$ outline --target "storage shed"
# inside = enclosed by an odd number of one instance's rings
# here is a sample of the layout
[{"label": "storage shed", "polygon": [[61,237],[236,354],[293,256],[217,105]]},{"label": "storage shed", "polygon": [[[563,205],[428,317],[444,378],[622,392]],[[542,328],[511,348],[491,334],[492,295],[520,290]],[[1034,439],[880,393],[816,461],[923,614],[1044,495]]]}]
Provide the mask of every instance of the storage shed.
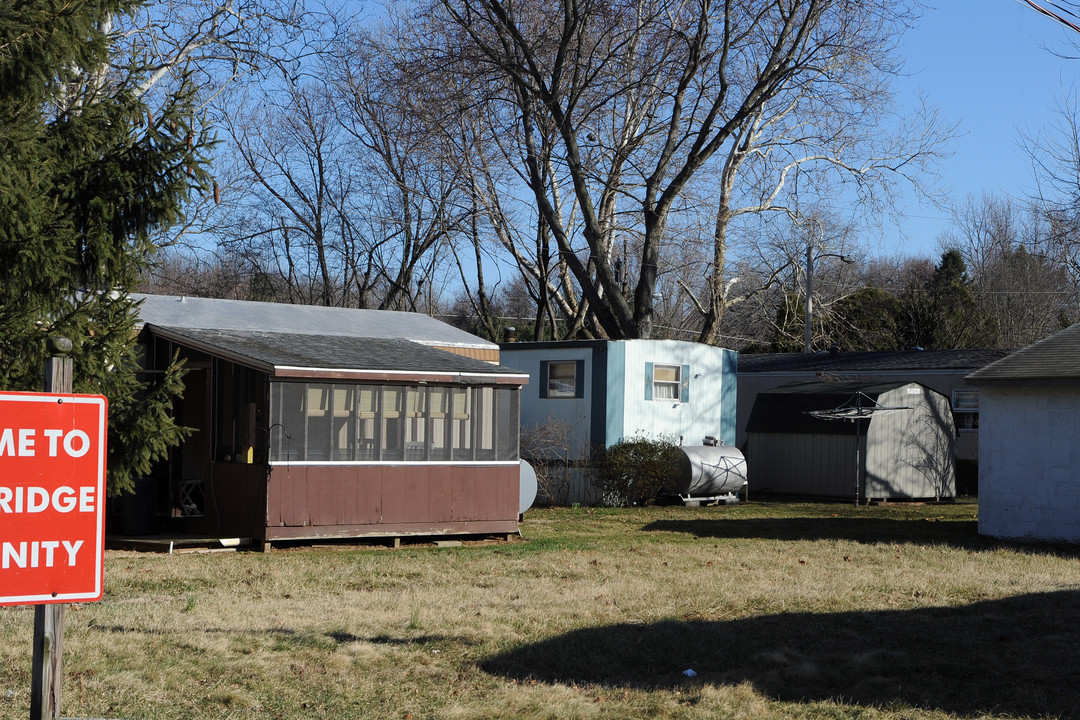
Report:
[{"label": "storage shed", "polygon": [[179,422],[196,430],[151,476],[138,483],[135,498],[125,498],[124,530],[190,532],[251,538],[267,547],[275,541],[374,536],[513,533],[518,530],[520,464],[518,456],[519,401],[526,374],[498,365],[498,346],[428,317],[409,313],[158,296],[135,296],[140,301],[141,345],[148,370],[163,369],[176,353],[186,361],[185,392],[174,411]]},{"label": "storage shed", "polygon": [[979,464],[980,474],[979,533],[993,537],[1080,543],[1080,324],[1076,324],[969,375],[968,381],[979,390],[982,418]]},{"label": "storage shed", "polygon": [[914,349],[902,351],[845,352],[841,351],[753,354],[741,353],[739,357],[738,427],[736,443],[741,447],[746,437],[746,423],[758,393],[794,382],[829,381],[858,381],[866,384],[888,382],[917,382],[945,395],[952,400],[953,419],[957,430],[957,491],[962,494],[977,494],[979,442],[979,390],[964,381],[967,375],[1009,354],[1012,350],[995,349],[975,350],[928,350]]},{"label": "storage shed", "polygon": [[955,497],[955,459],[956,433],[948,398],[918,383],[811,382],[790,384],[759,393],[747,424],[747,457],[749,486],[757,491],[854,500],[860,504],[874,500],[908,500]]}]

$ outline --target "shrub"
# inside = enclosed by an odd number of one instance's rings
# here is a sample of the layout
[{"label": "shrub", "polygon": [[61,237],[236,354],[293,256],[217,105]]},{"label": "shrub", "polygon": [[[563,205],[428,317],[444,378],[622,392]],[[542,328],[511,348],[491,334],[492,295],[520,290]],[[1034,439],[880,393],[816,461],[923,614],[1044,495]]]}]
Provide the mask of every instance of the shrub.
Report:
[{"label": "shrub", "polygon": [[598,484],[605,504],[619,506],[640,505],[654,501],[663,491],[674,492],[680,473],[680,447],[669,440],[639,437],[626,440],[605,449],[598,450],[593,457],[594,481]]}]

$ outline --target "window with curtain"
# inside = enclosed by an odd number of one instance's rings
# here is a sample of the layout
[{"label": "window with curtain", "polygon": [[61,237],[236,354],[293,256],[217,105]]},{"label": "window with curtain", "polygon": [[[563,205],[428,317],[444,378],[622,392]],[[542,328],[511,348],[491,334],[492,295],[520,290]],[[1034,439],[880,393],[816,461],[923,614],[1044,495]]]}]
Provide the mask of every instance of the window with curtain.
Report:
[{"label": "window with curtain", "polygon": [[681,397],[681,365],[670,365],[654,364],[653,369],[653,400],[662,400],[679,401]]},{"label": "window with curtain", "polygon": [[547,363],[547,398],[574,398],[576,394],[577,381],[576,374],[576,363],[572,361],[566,362],[553,362]]}]

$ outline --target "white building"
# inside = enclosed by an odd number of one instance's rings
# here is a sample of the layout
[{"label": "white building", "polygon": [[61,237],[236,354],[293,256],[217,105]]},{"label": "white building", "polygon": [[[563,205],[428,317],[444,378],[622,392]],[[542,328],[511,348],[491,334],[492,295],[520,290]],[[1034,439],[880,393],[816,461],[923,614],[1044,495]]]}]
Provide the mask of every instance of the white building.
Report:
[{"label": "white building", "polygon": [[979,455],[979,534],[1003,538],[1080,542],[1080,323],[968,375],[967,381],[979,388],[981,417]]}]

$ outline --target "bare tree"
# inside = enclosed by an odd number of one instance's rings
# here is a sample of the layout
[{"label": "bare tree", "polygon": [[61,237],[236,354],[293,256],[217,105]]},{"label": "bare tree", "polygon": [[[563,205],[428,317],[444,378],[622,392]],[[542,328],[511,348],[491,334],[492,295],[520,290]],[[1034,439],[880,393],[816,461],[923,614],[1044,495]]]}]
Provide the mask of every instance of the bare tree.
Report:
[{"label": "bare tree", "polygon": [[[315,3],[296,0],[162,0],[132,6],[129,11],[111,18],[104,29],[116,40],[119,62],[108,68],[99,68],[94,82],[104,82],[134,66],[139,69],[139,93],[150,110],[148,119],[152,121],[177,88],[188,82],[196,88],[197,102],[185,128],[195,143],[221,125],[222,110],[233,107],[234,95],[250,82],[261,81],[270,70],[295,72],[300,61],[318,51],[331,17]],[[206,232],[218,222],[217,204],[224,190],[227,196],[233,190],[218,178],[208,182],[206,192],[194,195],[186,204],[184,217],[166,232],[160,232],[154,241],[159,247],[185,242],[207,254]],[[215,161],[232,149],[225,143],[204,143],[204,148],[212,151]]]},{"label": "bare tree", "polygon": [[944,248],[958,249],[971,276],[971,287],[978,310],[992,319],[996,330],[996,343],[999,347],[1014,348],[1026,346],[1068,325],[1076,317],[1079,295],[1074,276],[1068,272],[1071,244],[1053,232],[1053,227],[1035,208],[1023,207],[1011,199],[985,195],[978,200],[970,198],[956,210],[954,225],[939,241]]},{"label": "bare tree", "polygon": [[828,174],[854,181],[860,198],[876,206],[894,179],[915,179],[948,133],[931,113],[904,127],[912,132],[882,133],[878,118],[890,99],[886,80],[895,69],[890,49],[912,16],[907,5],[883,0],[859,3],[824,0],[774,0],[767,2],[656,0],[649,2],[553,2],[524,5],[493,0],[478,2],[441,1],[418,10],[416,24],[429,66],[442,77],[452,72],[468,80],[474,112],[485,118],[500,154],[516,171],[517,186],[499,188],[499,197],[519,197],[524,187],[535,201],[536,225],[549,235],[580,296],[563,311],[588,313],[586,324],[596,333],[613,337],[651,337],[656,323],[655,297],[664,257],[673,253],[672,240],[702,208],[689,201],[692,192],[713,199],[711,249],[704,261],[705,293],[696,301],[702,317],[699,340],[716,339],[729,285],[725,272],[729,226],[739,215],[784,210],[794,213],[787,181],[798,167],[806,178],[821,172],[818,188],[826,187]]},{"label": "bare tree", "polygon": [[742,333],[752,336],[755,349],[766,347],[774,351],[796,351],[804,346],[805,311],[808,287],[806,258],[808,248],[814,260],[812,344],[817,347],[828,347],[835,339],[834,327],[839,318],[834,317],[833,308],[863,286],[863,277],[854,257],[855,229],[849,224],[821,213],[814,213],[797,221],[786,215],[777,216],[764,223],[753,242],[754,254],[751,262],[745,262],[724,291],[729,303],[737,299],[736,305],[750,305],[747,311],[755,315],[752,329],[745,329]]},{"label": "bare tree", "polygon": [[549,415],[541,424],[522,426],[521,439],[521,452],[524,459],[533,464],[541,499],[547,504],[559,506],[569,505],[572,497],[588,486],[590,473],[586,459],[592,450],[586,443],[583,447],[577,437],[581,418],[571,421]]},{"label": "bare tree", "polygon": [[412,95],[413,87],[404,82],[395,48],[398,44],[386,29],[387,38],[378,38],[367,32],[354,33],[336,54],[334,93],[342,126],[355,143],[351,161],[362,178],[362,185],[345,199],[348,212],[358,219],[363,218],[369,240],[365,252],[373,259],[382,294],[379,308],[417,310],[417,300],[424,287],[431,288],[452,235],[463,230],[468,213],[460,207],[460,180],[451,172],[440,133],[431,126],[430,111],[417,103]]},{"label": "bare tree", "polygon": [[[1080,25],[1077,21],[1077,14],[1067,8],[1071,7],[1080,11],[1080,6],[1072,2],[1057,2],[1047,3],[1050,7],[1036,2],[1033,0],[1016,0],[1028,6],[1037,12],[1051,19],[1072,31],[1080,33]],[[1070,20],[1066,15],[1070,16],[1074,19]]]},{"label": "bare tree", "polygon": [[134,6],[129,13],[114,17],[108,31],[113,33],[125,57],[138,58],[146,73],[139,87],[144,94],[169,93],[175,86],[177,76],[186,75],[199,87],[203,108],[213,111],[227,104],[230,91],[242,80],[262,78],[270,68],[295,72],[303,58],[318,53],[324,28],[333,18],[313,2],[294,0],[158,0]]},{"label": "bare tree", "polygon": [[1031,158],[1036,189],[1030,200],[1037,209],[1045,226],[1038,252],[1051,257],[1067,269],[1074,283],[1080,286],[1080,109],[1075,95],[1068,95],[1059,102],[1054,123],[1037,134],[1024,137],[1025,148]]},{"label": "bare tree", "polygon": [[253,268],[273,269],[273,287],[284,289],[283,301],[418,311],[434,303],[447,241],[467,215],[456,204],[457,181],[439,160],[445,155],[427,130],[424,115],[413,105],[408,86],[396,83],[395,58],[363,32],[339,32],[320,55],[300,68],[271,74],[265,83],[248,86],[245,103],[236,103],[221,115],[229,135],[235,192],[226,192],[224,220],[215,230],[221,245],[249,258]]},{"label": "bare tree", "polygon": [[230,203],[230,221],[217,229],[222,246],[250,258],[253,264],[264,263],[274,268],[288,295],[282,299],[292,303],[335,305],[348,304],[367,289],[362,274],[348,274],[353,257],[337,242],[339,229],[348,221],[341,216],[338,191],[353,181],[335,108],[318,86],[308,81],[301,84],[286,83],[272,96],[258,96],[228,113],[223,120],[250,189]]}]

